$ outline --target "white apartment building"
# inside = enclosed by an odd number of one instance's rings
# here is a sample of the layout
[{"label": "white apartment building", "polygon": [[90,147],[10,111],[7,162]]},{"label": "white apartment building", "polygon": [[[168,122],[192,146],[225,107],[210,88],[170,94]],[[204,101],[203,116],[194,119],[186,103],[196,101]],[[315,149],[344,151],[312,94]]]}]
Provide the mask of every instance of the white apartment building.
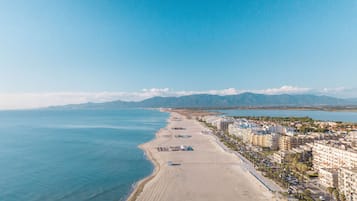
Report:
[{"label": "white apartment building", "polygon": [[357,131],[352,131],[348,133],[348,137],[347,137],[350,142],[351,140],[352,144],[353,142],[356,147],[357,145]]},{"label": "white apartment building", "polygon": [[234,123],[234,119],[232,118],[227,117],[213,116],[205,116],[200,118],[202,120],[209,124],[210,124],[218,129],[218,130],[227,131],[229,125]]},{"label": "white apartment building", "polygon": [[256,128],[249,124],[243,123],[238,121],[238,122],[233,123],[228,126],[228,130],[229,134],[234,135],[241,139],[245,143],[251,143],[251,136],[254,134],[253,131]]},{"label": "white apartment building", "polygon": [[269,148],[274,150],[278,149],[280,135],[275,133],[267,133],[267,131],[263,129],[258,127],[254,124],[250,124],[245,121],[238,121],[228,126],[228,132],[232,135],[234,135],[241,139],[244,143],[249,144],[256,146]]},{"label": "white apartment building", "polygon": [[318,141],[320,142],[315,142],[313,146],[313,163],[314,169],[319,171],[319,169],[324,168],[328,168],[326,169],[332,168],[337,169],[342,167],[351,168],[357,167],[357,151],[354,150],[350,148],[347,148],[346,145],[339,144],[332,141]]},{"label": "white apartment building", "polygon": [[[315,170],[318,170],[319,174],[319,180],[321,185],[325,187],[338,187],[342,192],[346,192],[345,196],[350,201],[357,201],[356,193],[357,185],[356,187],[357,177],[353,178],[353,171],[349,171],[349,169],[355,170],[357,167],[357,151],[353,149],[346,144],[342,144],[341,142],[337,141],[320,141],[314,143],[313,148],[313,165]],[[338,170],[337,181],[336,178],[336,171],[334,170]]]},{"label": "white apartment building", "polygon": [[319,179],[320,185],[321,185],[325,188],[331,187],[336,188],[338,187],[338,173],[337,169],[331,169],[321,168],[319,171]]},{"label": "white apartment building", "polygon": [[272,149],[273,150],[277,150],[278,148],[279,143],[279,139],[280,135],[275,133],[259,134],[255,133],[250,136],[251,138],[251,144],[255,146],[258,146]]},{"label": "white apartment building", "polygon": [[217,126],[215,125],[216,123],[216,122],[221,118],[217,116],[205,116],[201,118],[201,119],[207,123],[212,125]]},{"label": "white apartment building", "polygon": [[357,168],[340,168],[339,172],[338,173],[338,187],[341,193],[343,193],[345,196],[347,201],[357,201]]}]

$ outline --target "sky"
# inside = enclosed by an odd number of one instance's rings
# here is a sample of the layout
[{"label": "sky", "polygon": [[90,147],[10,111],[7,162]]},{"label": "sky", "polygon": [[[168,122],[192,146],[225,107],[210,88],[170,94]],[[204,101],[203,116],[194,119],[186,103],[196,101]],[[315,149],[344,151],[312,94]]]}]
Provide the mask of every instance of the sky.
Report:
[{"label": "sky", "polygon": [[0,6],[0,109],[29,108],[90,101],[100,102],[118,99],[129,100],[140,100],[157,95],[174,96],[201,93],[208,93],[221,95],[241,93],[247,91],[267,94],[294,93],[306,93],[347,98],[357,97],[357,0],[300,0],[231,1],[225,0],[149,0],[112,1],[106,0],[64,0],[60,1],[48,0],[2,0]]}]

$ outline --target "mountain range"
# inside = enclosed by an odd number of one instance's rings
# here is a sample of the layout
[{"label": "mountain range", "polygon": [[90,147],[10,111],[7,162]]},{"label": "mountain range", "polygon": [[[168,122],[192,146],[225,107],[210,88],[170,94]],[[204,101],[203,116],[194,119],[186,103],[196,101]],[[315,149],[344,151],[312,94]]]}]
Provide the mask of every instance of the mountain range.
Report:
[{"label": "mountain range", "polygon": [[353,99],[343,99],[326,96],[308,95],[290,95],[286,94],[278,95],[271,95],[248,93],[241,93],[243,94],[221,96],[217,95],[201,94],[176,97],[154,97],[140,101],[116,101],[100,103],[92,103],[76,104],[52,107],[49,108],[72,109],[107,109],[130,108],[157,108],[161,107],[166,108],[223,108],[246,107],[309,107],[332,106],[357,106],[357,100]]}]

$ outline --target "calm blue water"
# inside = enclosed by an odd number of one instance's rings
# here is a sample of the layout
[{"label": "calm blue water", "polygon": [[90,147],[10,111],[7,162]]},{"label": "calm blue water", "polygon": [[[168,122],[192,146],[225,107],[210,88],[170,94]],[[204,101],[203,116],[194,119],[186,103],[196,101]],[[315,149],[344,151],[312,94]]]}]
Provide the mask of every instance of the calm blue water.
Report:
[{"label": "calm blue water", "polygon": [[48,200],[53,201],[82,201],[87,200],[116,201],[125,199],[135,182],[151,173],[153,168],[152,164],[146,159],[143,152],[136,146],[153,138],[156,131],[165,126],[168,114],[152,110],[72,110],[64,111],[35,110],[31,111],[0,111],[0,201],[17,201],[21,200],[32,201]]},{"label": "calm blue water", "polygon": [[353,122],[357,122],[357,112],[333,112],[325,111],[303,110],[217,110],[222,113],[223,113],[228,116],[262,116],[283,117],[305,117],[307,116],[316,120],[331,121]]}]

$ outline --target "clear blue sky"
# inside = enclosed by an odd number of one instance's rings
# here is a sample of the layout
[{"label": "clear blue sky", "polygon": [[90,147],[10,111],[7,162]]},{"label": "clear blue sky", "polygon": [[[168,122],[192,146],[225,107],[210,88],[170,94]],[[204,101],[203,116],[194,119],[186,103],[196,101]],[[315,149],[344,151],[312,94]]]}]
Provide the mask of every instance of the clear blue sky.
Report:
[{"label": "clear blue sky", "polygon": [[31,1],[4,0],[0,2],[0,92],[112,91],[135,91],[145,88],[162,88],[166,87],[177,90],[197,90],[220,89],[232,87],[240,89],[259,89],[287,85],[312,88],[337,87],[357,87],[357,0],[329,0],[299,1],[293,0],[267,1],[250,1],[168,0],[133,0],[121,1],[91,0]]}]

